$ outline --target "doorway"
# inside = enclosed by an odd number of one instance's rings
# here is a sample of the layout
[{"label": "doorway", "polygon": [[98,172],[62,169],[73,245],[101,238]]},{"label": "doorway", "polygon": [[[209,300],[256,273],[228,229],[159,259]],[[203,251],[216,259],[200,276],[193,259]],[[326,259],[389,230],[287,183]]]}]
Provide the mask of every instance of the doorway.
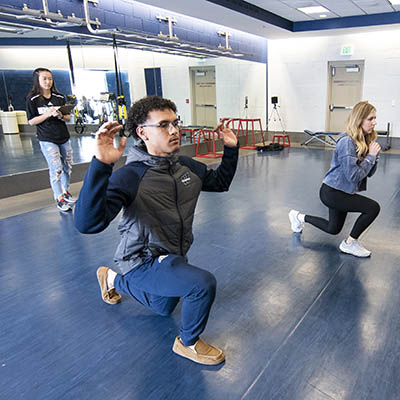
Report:
[{"label": "doorway", "polygon": [[216,88],[216,81],[215,66],[208,66],[206,67],[190,67],[190,71],[192,99],[192,124],[195,125],[213,127],[217,125]]},{"label": "doorway", "polygon": [[326,127],[326,132],[344,132],[348,116],[351,111],[353,106],[361,100],[364,69],[364,60],[356,61],[334,61],[328,62],[328,91]]},{"label": "doorway", "polygon": [[162,88],[161,73],[161,69],[159,68],[145,68],[144,71],[145,71],[145,75],[146,91],[147,96],[152,96],[154,95],[158,96],[163,97]]}]

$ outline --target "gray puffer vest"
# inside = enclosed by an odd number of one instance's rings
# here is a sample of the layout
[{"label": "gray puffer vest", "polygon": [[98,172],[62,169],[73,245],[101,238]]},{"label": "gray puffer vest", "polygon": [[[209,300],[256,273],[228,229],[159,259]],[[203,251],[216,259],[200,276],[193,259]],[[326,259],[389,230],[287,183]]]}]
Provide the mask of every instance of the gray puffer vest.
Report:
[{"label": "gray puffer vest", "polygon": [[115,254],[115,261],[119,268],[121,273],[125,274],[144,262],[165,254],[175,254],[185,256],[193,241],[192,227],[195,207],[202,187],[202,179],[187,166],[180,163],[177,155],[169,157],[161,157],[153,156],[134,147],[130,151],[127,158],[127,164],[134,162],[142,172],[139,182],[132,181],[132,185],[137,185],[137,193],[131,204],[123,208],[123,214],[120,220],[118,228],[121,235],[121,240]]}]

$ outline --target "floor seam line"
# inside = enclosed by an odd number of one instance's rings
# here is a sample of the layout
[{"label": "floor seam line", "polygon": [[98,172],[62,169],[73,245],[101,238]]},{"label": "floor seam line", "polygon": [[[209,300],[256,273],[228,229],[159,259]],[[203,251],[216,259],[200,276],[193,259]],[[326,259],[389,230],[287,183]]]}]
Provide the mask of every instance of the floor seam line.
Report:
[{"label": "floor seam line", "polygon": [[311,303],[303,315],[290,332],[277,348],[272,354],[272,355],[265,366],[258,375],[249,387],[246,392],[242,395],[241,400],[243,400],[247,396],[263,374],[269,366],[274,358],[293,335],[298,328],[310,312],[311,310],[326,290],[335,277],[336,277],[342,268],[347,262],[342,262],[335,272]]},{"label": "floor seam line", "polygon": [[333,400],[334,400],[336,399],[332,397],[320,389],[316,386],[308,382],[306,383],[316,390],[326,396]]}]

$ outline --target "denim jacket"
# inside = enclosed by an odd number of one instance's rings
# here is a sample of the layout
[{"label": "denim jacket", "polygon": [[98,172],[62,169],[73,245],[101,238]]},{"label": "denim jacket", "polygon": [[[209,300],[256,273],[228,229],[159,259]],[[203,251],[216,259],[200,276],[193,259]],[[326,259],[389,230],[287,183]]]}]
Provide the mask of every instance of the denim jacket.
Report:
[{"label": "denim jacket", "polygon": [[375,173],[377,165],[377,157],[370,154],[367,155],[364,160],[360,162],[357,157],[356,148],[356,144],[346,133],[339,136],[329,170],[324,177],[323,183],[338,190],[351,194],[361,191],[366,190],[366,186],[367,177],[371,177]]}]

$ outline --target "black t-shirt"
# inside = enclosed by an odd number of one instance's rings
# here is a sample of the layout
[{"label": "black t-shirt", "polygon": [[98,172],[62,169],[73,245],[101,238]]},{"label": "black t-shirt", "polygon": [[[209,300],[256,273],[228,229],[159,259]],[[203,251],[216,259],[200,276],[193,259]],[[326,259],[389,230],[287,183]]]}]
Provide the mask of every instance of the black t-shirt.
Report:
[{"label": "black t-shirt", "polygon": [[[51,116],[41,123],[37,125],[37,136],[40,141],[46,141],[58,144],[62,144],[68,141],[70,137],[67,127],[64,121],[61,120],[56,117]],[[51,106],[60,106],[65,104],[65,100],[64,95],[52,93],[50,98],[46,98],[42,95],[39,94],[27,99],[26,105],[27,111],[27,116],[28,120],[46,113]]]}]

